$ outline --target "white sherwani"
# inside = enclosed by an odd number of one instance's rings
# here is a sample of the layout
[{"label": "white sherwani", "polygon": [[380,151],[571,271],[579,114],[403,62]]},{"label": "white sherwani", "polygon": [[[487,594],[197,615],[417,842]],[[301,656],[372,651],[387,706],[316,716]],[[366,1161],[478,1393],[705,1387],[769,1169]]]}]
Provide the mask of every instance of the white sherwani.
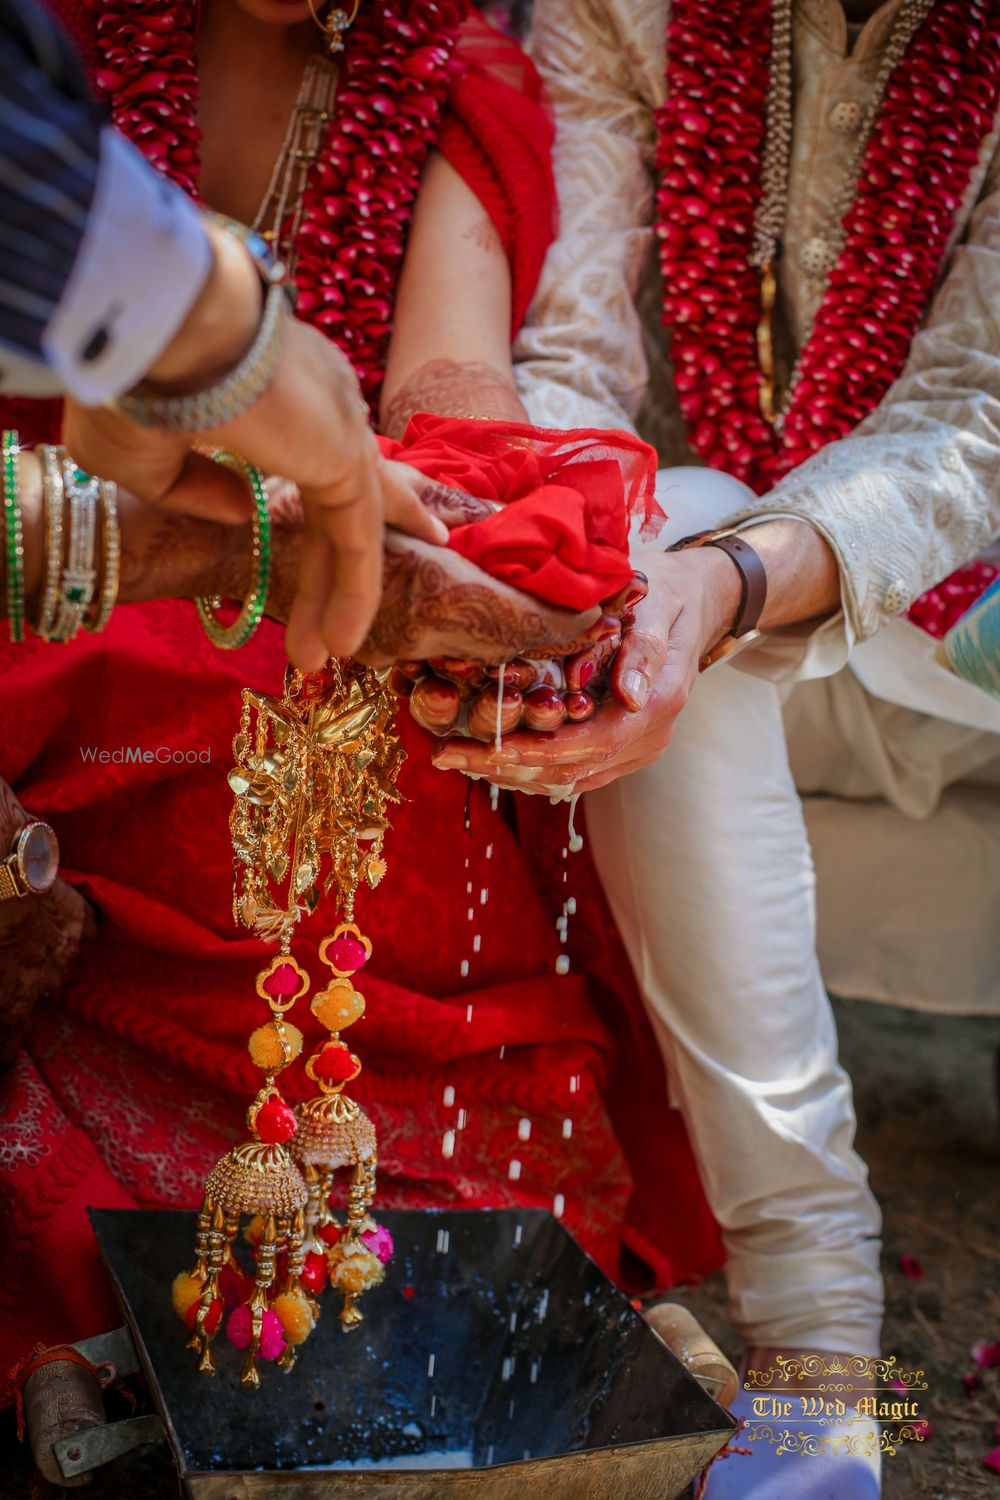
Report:
[{"label": "white sherwani", "polygon": [[[1000,704],[931,666],[925,636],[898,616],[916,596],[1000,537],[1000,120],[996,122],[957,218],[949,269],[901,377],[877,411],[849,439],[831,444],[762,498],[701,495],[696,477],[672,476],[663,543],[705,526],[781,514],[807,519],[825,535],[840,561],[843,612],[817,630],[791,629],[702,677],[660,762],[588,799],[588,823],[606,886],[662,1038],[674,1090],[688,1117],[710,1196],[727,1238],[733,1311],[749,1340],[875,1352],[878,1326],[877,1215],[852,1146],[853,1114],[815,955],[814,872],[793,771],[804,791],[838,794],[805,802],[820,875],[820,953],[829,986],[854,995],[976,1010],[1000,1007],[994,929],[1000,902]],[[516,351],[518,383],[532,419],[549,426],[640,426],[670,464],[691,464],[661,339],[652,261],[654,109],[663,101],[667,0],[535,0],[534,53],[557,113],[561,229]],[[779,360],[788,371],[820,294],[818,243],[900,1],[887,0],[850,43],[839,0],[797,0],[794,19],[794,130],[789,209],[779,283]]]}]

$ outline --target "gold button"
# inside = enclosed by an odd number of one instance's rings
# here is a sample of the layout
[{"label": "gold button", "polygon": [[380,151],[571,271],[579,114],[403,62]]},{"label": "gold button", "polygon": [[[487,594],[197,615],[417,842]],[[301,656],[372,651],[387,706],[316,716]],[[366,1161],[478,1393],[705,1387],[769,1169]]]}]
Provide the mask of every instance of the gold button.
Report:
[{"label": "gold button", "polygon": [[887,614],[896,615],[902,613],[908,606],[910,602],[909,592],[904,582],[897,579],[887,587],[883,599],[884,610]]},{"label": "gold button", "polygon": [[842,100],[833,105],[829,114],[829,123],[832,129],[840,133],[849,134],[856,133],[861,127],[863,120],[863,112],[860,103],[854,101]]},{"label": "gold button", "polygon": [[820,276],[826,274],[835,262],[836,254],[833,248],[826,239],[820,236],[813,236],[803,243],[799,252],[799,261],[802,268],[809,276]]}]

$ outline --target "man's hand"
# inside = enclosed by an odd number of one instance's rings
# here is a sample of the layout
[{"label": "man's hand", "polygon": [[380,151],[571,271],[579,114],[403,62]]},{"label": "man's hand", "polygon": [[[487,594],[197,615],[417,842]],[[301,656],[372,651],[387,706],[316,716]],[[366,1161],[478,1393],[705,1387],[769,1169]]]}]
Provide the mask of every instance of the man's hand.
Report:
[{"label": "man's hand", "polygon": [[[234,421],[197,435],[163,433],[138,426],[114,408],[84,408],[68,400],[64,425],[65,445],[84,469],[116,481],[150,505],[236,523],[249,515],[249,498],[239,478],[194,448],[230,448],[267,474],[280,474],[297,484],[305,513],[305,533],[297,590],[288,621],[287,649],[295,665],[317,669],[329,655],[353,655],[371,627],[381,590],[382,546],[385,526],[393,526],[432,544],[446,540],[446,529],[425,512],[408,484],[400,482],[382,463],[353,370],[344,356],[320,332],[292,319],[286,332],[278,369],[263,395]],[[214,277],[191,317],[208,319],[217,298],[230,309],[229,322],[244,335],[241,307],[252,294],[259,316],[260,284],[244,253],[227,235],[217,236]],[[189,332],[182,330],[176,343],[189,353],[179,365],[173,357],[153,369],[165,392],[203,389],[218,378],[222,342],[210,339],[202,371],[191,365]],[[235,363],[244,349],[229,350]]]},{"label": "man's hand", "polygon": [[572,786],[579,792],[595,789],[652,762],[667,745],[698,673],[700,659],[726,633],[739,605],[740,581],[733,564],[716,548],[642,557],[649,580],[649,595],[636,606],[611,675],[611,700],[586,724],[564,726],[551,735],[519,732],[504,738],[500,749],[459,738],[446,741],[433,752],[436,767],[472,772],[510,789],[548,793]]}]

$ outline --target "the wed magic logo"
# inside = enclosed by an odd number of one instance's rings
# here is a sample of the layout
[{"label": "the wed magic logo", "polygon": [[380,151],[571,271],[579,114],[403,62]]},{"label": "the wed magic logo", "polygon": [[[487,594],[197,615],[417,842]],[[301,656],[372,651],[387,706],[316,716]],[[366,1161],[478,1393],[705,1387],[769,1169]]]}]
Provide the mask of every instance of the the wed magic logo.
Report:
[{"label": "the wed magic logo", "polygon": [[923,1442],[930,1428],[921,1414],[919,1396],[928,1389],[923,1370],[900,1370],[894,1357],[876,1358],[813,1354],[796,1357],[777,1356],[775,1363],[764,1370],[748,1368],[743,1389],[752,1393],[751,1408],[739,1435],[740,1441],[766,1442],[778,1452],[817,1456],[895,1454],[901,1442]]},{"label": "the wed magic logo", "polygon": [[85,764],[108,765],[134,765],[139,764],[182,765],[211,764],[211,746],[198,749],[174,747],[164,745],[149,747],[138,745],[122,746],[112,749],[80,745],[81,758]]}]

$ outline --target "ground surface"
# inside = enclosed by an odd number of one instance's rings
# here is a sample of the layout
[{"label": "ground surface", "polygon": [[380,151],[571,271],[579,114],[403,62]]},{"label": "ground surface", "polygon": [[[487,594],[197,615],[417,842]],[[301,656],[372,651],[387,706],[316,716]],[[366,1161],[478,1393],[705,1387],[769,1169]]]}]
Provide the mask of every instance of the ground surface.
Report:
[{"label": "ground surface", "polygon": [[[854,1079],[859,1119],[859,1140],[885,1213],[885,1262],[888,1302],[885,1348],[903,1368],[925,1368],[929,1385],[926,1413],[933,1426],[929,1442],[905,1446],[885,1463],[885,1500],[974,1500],[1000,1494],[1000,1476],[983,1467],[982,1457],[1000,1441],[994,1429],[1000,1415],[1000,1369],[985,1373],[980,1389],[967,1395],[960,1378],[975,1369],[969,1353],[974,1342],[1000,1340],[1000,1128],[995,1081],[1000,1021],[926,1017],[857,1002],[837,1004],[844,1060]],[[155,1500],[173,1493],[168,1474],[151,1456],[126,1470],[106,1471],[103,1480],[85,1491],[90,1500]],[[30,1461],[14,1442],[9,1412],[0,1421],[0,1500],[19,1500],[30,1493]],[[737,1353],[718,1277],[682,1295],[729,1353]],[[923,1279],[911,1281],[898,1268],[903,1254],[914,1257],[923,1267]]]},{"label": "ground surface", "polygon": [[[859,1002],[837,1002],[842,1057],[854,1081],[861,1153],[869,1164],[872,1183],[883,1207],[887,1309],[884,1349],[903,1369],[924,1368],[929,1386],[925,1410],[933,1430],[929,1442],[903,1445],[884,1464],[884,1500],[959,1500],[1000,1495],[1000,1475],[984,1467],[981,1459],[1000,1442],[1000,1369],[984,1372],[981,1388],[967,1395],[960,1377],[976,1369],[969,1352],[974,1343],[1000,1340],[1000,1119],[997,1108],[996,1064],[1000,1022],[919,1015]],[[729,1354],[738,1350],[725,1310],[721,1278],[682,1296]],[[923,1267],[923,1280],[913,1282],[900,1272],[900,1255],[913,1256]]]}]

